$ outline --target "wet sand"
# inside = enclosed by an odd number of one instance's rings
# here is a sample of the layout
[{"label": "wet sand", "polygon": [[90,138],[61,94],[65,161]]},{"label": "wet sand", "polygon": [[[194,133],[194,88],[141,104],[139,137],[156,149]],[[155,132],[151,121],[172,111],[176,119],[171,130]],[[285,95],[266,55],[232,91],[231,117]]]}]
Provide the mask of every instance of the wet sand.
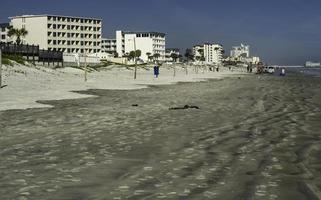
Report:
[{"label": "wet sand", "polygon": [[[146,89],[128,91],[92,90],[80,93],[99,95],[97,98],[43,102],[56,107],[48,108],[4,111],[0,113],[0,199],[93,199],[97,200],[110,199],[281,199],[302,200],[319,198],[321,187],[321,111],[321,79],[294,74],[285,77],[249,75],[241,78],[229,78],[198,83],[183,83],[165,86],[152,86]],[[201,109],[169,110],[170,107],[187,105],[199,106]],[[138,104],[137,108],[131,105]]]}]

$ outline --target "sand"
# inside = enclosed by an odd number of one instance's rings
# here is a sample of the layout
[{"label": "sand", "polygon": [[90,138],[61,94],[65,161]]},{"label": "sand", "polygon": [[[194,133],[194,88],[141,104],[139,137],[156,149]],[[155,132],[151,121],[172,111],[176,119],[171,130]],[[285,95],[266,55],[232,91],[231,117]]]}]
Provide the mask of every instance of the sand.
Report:
[{"label": "sand", "polygon": [[188,75],[182,67],[177,67],[176,76],[173,76],[173,70],[172,66],[162,67],[159,78],[154,78],[152,69],[138,68],[137,79],[133,80],[133,69],[129,69],[119,66],[111,66],[105,69],[88,73],[88,81],[84,82],[84,71],[73,68],[52,69],[39,66],[25,66],[17,64],[13,66],[4,66],[3,75],[3,84],[8,85],[0,90],[0,110],[21,109],[47,107],[49,105],[44,105],[37,102],[43,100],[73,99],[90,97],[89,95],[79,94],[70,91],[75,91],[93,89],[114,89],[119,90],[138,89],[145,88],[149,85],[156,85],[173,84],[179,82],[192,82],[203,81],[207,79],[214,79],[244,74],[240,71],[231,72],[226,69],[222,69],[219,73],[200,70],[196,73],[193,66],[189,66]]},{"label": "sand", "polygon": [[[0,111],[1,138],[0,143],[0,196],[4,199],[115,199],[205,199],[224,199],[228,200],[241,199],[282,199],[301,200],[320,199],[321,181],[320,167],[321,141],[320,135],[321,103],[321,79],[289,74],[285,77],[262,75],[254,75],[201,82],[156,86],[135,90],[90,90],[79,93],[98,97],[92,98],[46,101],[40,102],[55,107],[20,110]],[[186,105],[197,105],[201,109],[169,110],[170,107]],[[139,104],[135,108],[131,104]]]}]

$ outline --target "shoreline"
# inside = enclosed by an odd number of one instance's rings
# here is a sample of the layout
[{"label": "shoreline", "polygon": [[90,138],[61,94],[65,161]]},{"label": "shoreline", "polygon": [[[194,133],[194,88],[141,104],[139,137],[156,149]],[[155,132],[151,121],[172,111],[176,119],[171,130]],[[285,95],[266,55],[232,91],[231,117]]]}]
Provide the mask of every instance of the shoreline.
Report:
[{"label": "shoreline", "polygon": [[14,66],[5,66],[3,75],[5,87],[0,90],[0,111],[13,110],[23,110],[33,108],[37,108],[54,107],[50,105],[38,103],[42,101],[89,98],[96,97],[93,95],[81,94],[74,91],[84,91],[93,89],[116,90],[133,90],[146,88],[155,85],[170,85],[182,82],[190,83],[206,81],[212,79],[220,79],[229,77],[246,75],[244,71],[229,71],[227,68],[223,67],[220,72],[204,71],[200,68],[198,73],[196,73],[193,66],[189,66],[189,71],[187,75],[184,68],[176,67],[176,77],[173,76],[173,69],[166,67],[161,67],[159,78],[154,78],[152,69],[146,69],[142,68],[137,70],[137,79],[133,80],[133,70],[128,69],[124,66],[119,66],[109,69],[107,68],[101,71],[96,71],[89,73],[87,82],[84,82],[83,70],[68,67],[64,68],[56,69],[47,68],[39,66],[28,66],[15,64]]}]

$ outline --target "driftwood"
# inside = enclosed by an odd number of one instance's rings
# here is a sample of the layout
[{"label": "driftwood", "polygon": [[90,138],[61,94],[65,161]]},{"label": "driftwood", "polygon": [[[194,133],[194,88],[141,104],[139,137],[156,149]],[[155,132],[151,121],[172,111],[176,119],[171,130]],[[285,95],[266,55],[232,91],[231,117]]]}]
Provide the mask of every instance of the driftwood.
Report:
[{"label": "driftwood", "polygon": [[170,107],[169,110],[178,110],[193,109],[201,109],[197,106],[190,105],[186,105],[182,107]]}]

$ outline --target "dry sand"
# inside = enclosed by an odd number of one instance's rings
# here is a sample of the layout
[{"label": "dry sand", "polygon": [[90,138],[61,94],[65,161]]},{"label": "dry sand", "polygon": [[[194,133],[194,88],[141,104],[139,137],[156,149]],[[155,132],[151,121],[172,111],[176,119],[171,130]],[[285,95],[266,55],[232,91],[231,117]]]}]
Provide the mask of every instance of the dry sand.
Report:
[{"label": "dry sand", "polygon": [[186,75],[185,70],[177,66],[175,78],[172,67],[161,67],[159,78],[154,78],[152,68],[150,70],[139,68],[136,81],[133,78],[133,70],[125,67],[118,66],[114,66],[90,73],[88,73],[88,81],[84,82],[84,71],[73,68],[52,69],[39,66],[25,66],[16,64],[13,66],[4,66],[3,77],[5,87],[0,90],[0,110],[21,109],[44,107],[48,106],[36,102],[40,100],[48,100],[71,99],[90,97],[87,95],[75,93],[70,91],[75,91],[93,89],[114,89],[118,90],[139,89],[147,87],[147,85],[158,85],[171,84],[179,82],[196,82],[212,78],[216,79],[243,73],[238,71],[231,72],[225,69],[218,73],[208,71],[204,72],[200,69],[198,73],[195,74],[194,67],[190,66],[188,75]]}]

